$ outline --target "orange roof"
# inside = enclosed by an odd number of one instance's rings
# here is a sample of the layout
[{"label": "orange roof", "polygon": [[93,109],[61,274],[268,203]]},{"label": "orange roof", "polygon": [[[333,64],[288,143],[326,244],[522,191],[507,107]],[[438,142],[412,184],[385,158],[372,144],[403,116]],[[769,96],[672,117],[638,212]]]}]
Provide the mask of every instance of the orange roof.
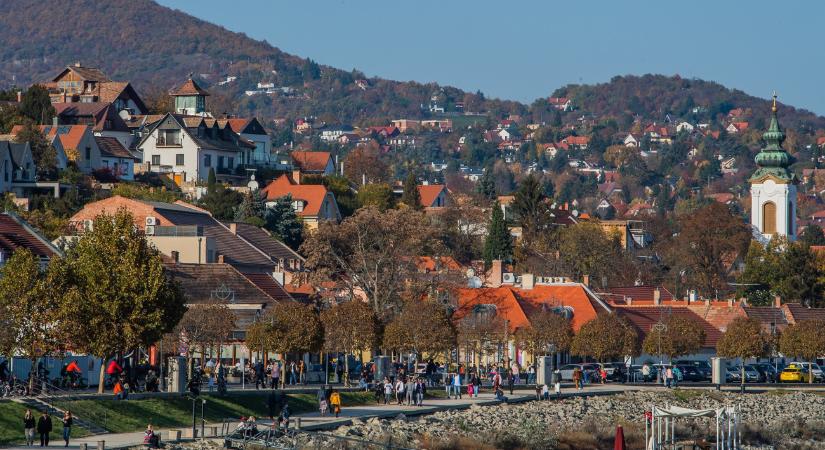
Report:
[{"label": "orange roof", "polygon": [[249,123],[251,119],[247,118],[233,118],[229,119],[226,119],[226,122],[233,131],[238,134],[241,134],[244,129]]},{"label": "orange roof", "polygon": [[305,185],[293,184],[287,175],[282,175],[262,189],[268,200],[273,200],[290,195],[295,200],[301,200],[306,202],[302,211],[297,211],[298,215],[303,217],[308,216],[317,216],[320,210],[327,193],[326,187],[322,185]]},{"label": "orange roof", "polygon": [[569,136],[563,140],[567,143],[571,145],[587,145],[589,141],[589,137],[585,136]]},{"label": "orange roof", "polygon": [[733,125],[737,130],[741,131],[745,130],[749,127],[749,123],[747,122],[734,122]]},{"label": "orange roof", "polygon": [[446,189],[444,185],[418,185],[417,187],[419,192],[420,200],[421,205],[425,207],[433,207],[438,196]]},{"label": "orange roof", "polygon": [[711,198],[721,203],[727,203],[733,200],[734,200],[735,197],[733,193],[717,193],[715,194],[710,194],[706,197]]},{"label": "orange roof", "polygon": [[418,270],[429,272],[435,272],[438,268],[439,264],[441,270],[456,271],[461,271],[465,268],[453,258],[449,256],[443,256],[439,257],[437,262],[435,257],[425,256],[417,257],[416,266]]},{"label": "orange roof", "polygon": [[[56,126],[48,125],[40,125],[38,129],[48,138],[58,137],[64,149],[79,149],[80,142],[89,128],[89,125],[60,125]],[[23,129],[23,125],[15,125],[12,129],[10,134],[15,135],[19,134]]]},{"label": "orange roof", "polygon": [[293,161],[302,171],[315,172],[321,172],[325,171],[331,156],[329,152],[307,151],[294,151],[290,154]]},{"label": "orange roof", "polygon": [[572,311],[572,324],[574,331],[578,331],[583,324],[595,318],[599,314],[607,312],[609,307],[590,297],[582,285],[577,283],[551,285],[537,285],[530,289],[526,289],[508,286],[496,288],[464,288],[458,290],[458,309],[455,317],[460,318],[470,312],[474,306],[484,304],[495,305],[498,313],[509,322],[512,330],[529,325],[529,317],[544,308],[564,307]]},{"label": "orange roof", "polygon": [[198,95],[207,96],[210,94],[203,89],[191,78],[182,84],[182,85],[170,92],[170,96],[187,96]]}]

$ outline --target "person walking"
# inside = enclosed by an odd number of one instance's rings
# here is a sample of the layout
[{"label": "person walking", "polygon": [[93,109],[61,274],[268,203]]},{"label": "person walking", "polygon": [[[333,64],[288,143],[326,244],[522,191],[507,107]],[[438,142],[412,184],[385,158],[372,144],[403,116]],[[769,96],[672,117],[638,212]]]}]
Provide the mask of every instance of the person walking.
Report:
[{"label": "person walking", "polygon": [[274,360],[270,368],[270,375],[271,379],[270,386],[271,389],[278,389],[281,375],[281,369],[279,360]]},{"label": "person walking", "polygon": [[411,376],[407,381],[405,387],[406,398],[406,402],[407,406],[411,406],[415,405],[416,401],[416,382]]},{"label": "person walking", "polygon": [[390,401],[394,391],[394,389],[393,385],[388,378],[385,377],[383,387],[384,385],[384,403],[385,405],[389,404]]},{"label": "person walking", "polygon": [[40,447],[49,446],[49,436],[52,429],[52,422],[50,417],[46,411],[43,411],[42,416],[38,419],[37,426],[37,431],[40,437]]},{"label": "person walking", "polygon": [[452,383],[453,389],[458,399],[462,399],[461,388],[462,384],[461,379],[461,375],[460,373],[456,373],[453,378]]},{"label": "person walking", "polygon": [[600,376],[600,380],[601,384],[605,384],[605,383],[607,379],[607,373],[604,367],[605,366],[600,366],[599,372]]},{"label": "person walking", "polygon": [[255,363],[254,370],[256,378],[255,382],[256,390],[261,387],[266,388],[265,371],[264,364],[260,360]]},{"label": "person walking", "polygon": [[666,386],[667,388],[671,388],[673,384],[673,378],[674,376],[672,368],[668,366],[665,371],[665,378]]},{"label": "person walking", "polygon": [[304,362],[302,358],[298,363],[297,365],[298,375],[298,380],[299,384],[306,384],[306,367]]},{"label": "person walking", "polygon": [[339,383],[339,384],[343,382],[344,366],[343,362],[341,361],[341,357],[338,357],[336,360],[335,370],[337,383]]},{"label": "person walking", "polygon": [[423,402],[424,396],[426,392],[426,383],[424,379],[420,378],[417,381],[415,389],[416,397],[416,406],[423,406]]},{"label": "person walking", "polygon": [[479,375],[477,371],[473,376],[472,380],[473,390],[473,397],[477,398],[479,394],[481,386],[481,380]]},{"label": "person walking", "polygon": [[341,411],[341,399],[340,395],[336,389],[333,390],[330,396],[330,403],[332,410],[334,413],[336,418],[338,418]]},{"label": "person walking", "polygon": [[27,409],[24,415],[23,423],[24,427],[24,432],[27,446],[31,446],[34,445],[34,438],[36,425],[36,421],[31,411],[32,410]]},{"label": "person walking", "polygon": [[293,361],[289,362],[289,385],[293,385],[297,384],[297,366],[295,362],[296,361]]},{"label": "person walking", "polygon": [[528,372],[527,383],[530,384],[535,384],[536,382],[535,364],[536,363],[532,364],[528,367]]},{"label": "person walking", "polygon": [[395,387],[395,395],[396,401],[399,406],[403,404],[405,385],[402,379],[400,377],[396,380]]},{"label": "person walking", "polygon": [[644,363],[642,367],[641,372],[643,380],[643,382],[647,382],[650,381],[651,375],[651,369],[649,364],[648,363]]},{"label": "person walking", "polygon": [[582,389],[581,380],[581,372],[580,368],[576,367],[573,371],[572,378],[573,376],[574,386],[577,390],[581,390]]},{"label": "person walking", "polygon": [[63,429],[62,432],[63,439],[65,443],[64,447],[68,447],[71,434],[71,428],[73,424],[73,417],[70,411],[66,410],[64,413],[62,420]]},{"label": "person walking", "polygon": [[511,397],[513,395],[514,381],[515,375],[512,370],[513,369],[507,369],[507,374],[506,372],[508,386]]}]

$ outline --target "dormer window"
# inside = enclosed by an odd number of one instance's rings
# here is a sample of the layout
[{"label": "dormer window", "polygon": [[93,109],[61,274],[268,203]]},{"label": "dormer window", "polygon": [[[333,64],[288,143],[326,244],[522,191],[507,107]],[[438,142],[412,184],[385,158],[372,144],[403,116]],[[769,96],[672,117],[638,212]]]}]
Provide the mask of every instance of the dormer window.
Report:
[{"label": "dormer window", "polygon": [[181,146],[181,134],[180,130],[174,129],[168,129],[166,130],[158,130],[157,146]]},{"label": "dormer window", "polygon": [[306,202],[302,200],[294,200],[292,206],[293,206],[293,210],[297,212],[303,212],[304,209],[306,205]]}]

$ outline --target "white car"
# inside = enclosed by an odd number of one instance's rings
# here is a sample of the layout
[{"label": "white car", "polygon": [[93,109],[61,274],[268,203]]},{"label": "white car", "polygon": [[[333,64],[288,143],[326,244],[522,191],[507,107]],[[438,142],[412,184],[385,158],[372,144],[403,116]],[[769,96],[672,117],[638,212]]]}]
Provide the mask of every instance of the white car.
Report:
[{"label": "white car", "polygon": [[[825,374],[823,374],[823,371],[820,366],[816,363],[812,363],[811,367],[815,382],[820,382],[825,381]],[[798,366],[806,370],[810,367],[808,362],[801,362],[795,361],[788,364],[788,366]]]}]

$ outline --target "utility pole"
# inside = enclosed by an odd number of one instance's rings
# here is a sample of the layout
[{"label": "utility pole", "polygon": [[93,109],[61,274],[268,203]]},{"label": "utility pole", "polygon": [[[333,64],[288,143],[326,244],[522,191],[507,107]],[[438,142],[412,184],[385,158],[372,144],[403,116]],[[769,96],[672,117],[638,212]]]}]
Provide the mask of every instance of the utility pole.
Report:
[{"label": "utility pole", "polygon": [[510,366],[509,343],[509,320],[504,320],[504,350],[505,366],[504,370],[506,371]]}]

